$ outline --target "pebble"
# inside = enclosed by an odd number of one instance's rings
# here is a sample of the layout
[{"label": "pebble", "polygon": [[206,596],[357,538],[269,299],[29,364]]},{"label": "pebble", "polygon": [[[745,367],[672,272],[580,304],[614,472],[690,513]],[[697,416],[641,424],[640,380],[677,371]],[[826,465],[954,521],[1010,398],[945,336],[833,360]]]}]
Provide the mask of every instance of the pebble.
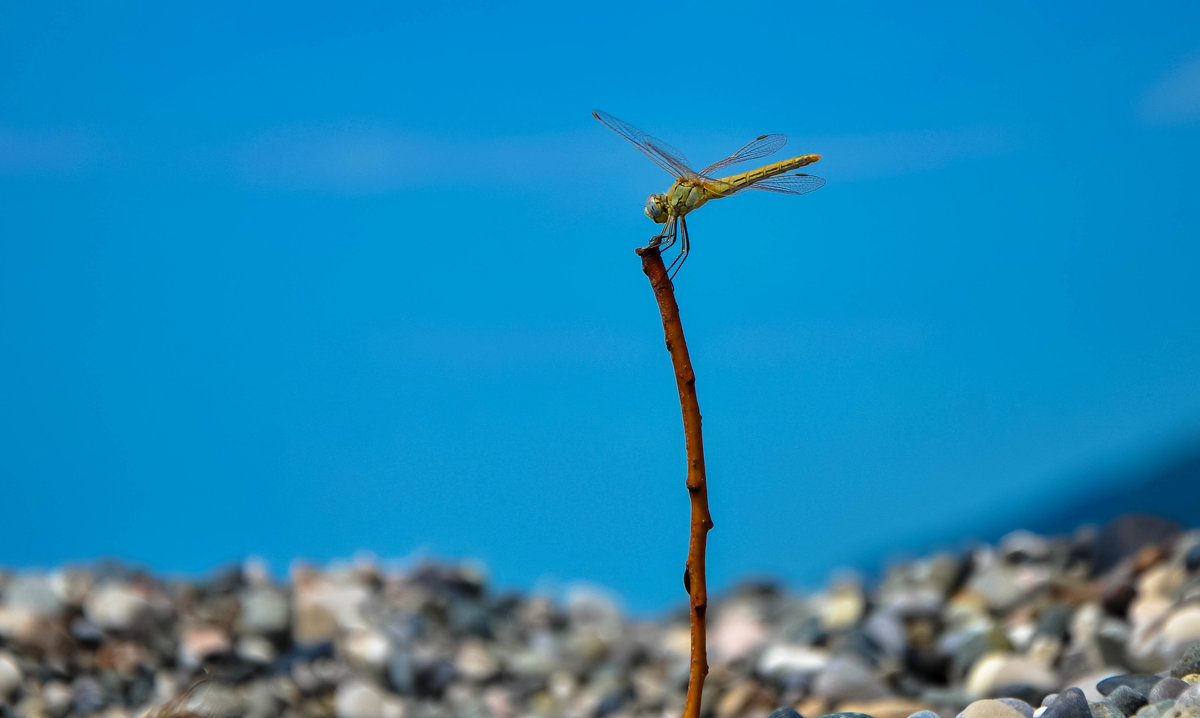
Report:
[{"label": "pebble", "polygon": [[[1008,703],[997,699],[986,699],[972,702],[962,712],[958,714],[958,718],[1022,718],[1024,713]],[[1032,711],[1024,718],[1032,718]]]},{"label": "pebble", "polygon": [[1071,687],[1060,692],[1057,697],[1047,708],[1043,714],[1043,718],[1091,718],[1090,705],[1082,690],[1077,687]]},{"label": "pebble", "polygon": [[[596,588],[569,589],[563,599],[494,593],[479,566],[425,564],[408,570],[369,558],[321,568],[297,564],[284,582],[274,582],[265,566],[253,561],[204,581],[169,581],[113,565],[46,573],[0,574],[0,706],[0,715],[135,717],[193,687],[188,705],[207,718],[265,718],[278,715],[365,718],[536,718],[569,714],[598,718],[637,718],[680,714],[688,678],[689,629],[685,610],[654,619],[630,618],[612,593]],[[1200,638],[1191,638],[1200,614],[1200,578],[1188,558],[1200,543],[1200,532],[1174,529],[1161,536],[1137,523],[1057,537],[1010,533],[998,545],[892,565],[882,581],[839,578],[814,595],[797,595],[760,581],[709,599],[709,676],[702,713],[713,718],[762,717],[901,718],[1200,718]],[[1100,573],[1089,559],[1103,534],[1118,547],[1116,564]]]},{"label": "pebble", "polygon": [[341,684],[336,689],[333,701],[335,711],[338,718],[384,718],[385,697],[380,688],[369,682],[355,679]]},{"label": "pebble", "polygon": [[1125,716],[1133,716],[1138,710],[1149,702],[1148,697],[1128,685],[1120,685],[1114,690],[1107,694],[1110,702]]},{"label": "pebble", "polygon": [[134,629],[140,618],[148,612],[149,604],[143,595],[131,586],[117,583],[108,583],[96,589],[86,597],[84,604],[84,612],[90,622],[104,631],[129,631]]},{"label": "pebble", "polygon": [[8,702],[20,687],[23,679],[22,671],[15,657],[9,653],[0,650],[0,701]]},{"label": "pebble", "polygon": [[1182,678],[1190,674],[1200,674],[1200,641],[1183,652],[1180,658],[1171,669],[1170,675],[1173,677]]},{"label": "pebble", "polygon": [[852,657],[836,657],[829,662],[816,678],[813,684],[813,690],[834,703],[851,700],[871,700],[889,696],[891,692],[880,678],[864,662]]},{"label": "pebble", "polygon": [[1178,678],[1170,677],[1166,677],[1157,682],[1151,690],[1147,697],[1149,702],[1153,703],[1165,700],[1174,700],[1182,693],[1189,688],[1189,684]]},{"label": "pebble", "polygon": [[1161,676],[1140,674],[1114,675],[1097,683],[1097,687],[1103,695],[1110,696],[1120,687],[1125,686],[1146,697],[1160,680]]},{"label": "pebble", "polygon": [[985,655],[976,663],[965,680],[965,688],[968,694],[978,699],[1003,694],[1005,689],[1015,686],[1028,686],[1045,694],[1051,691],[1058,685],[1058,678],[1050,667],[1041,662],[1021,655],[1004,652],[993,652]]}]

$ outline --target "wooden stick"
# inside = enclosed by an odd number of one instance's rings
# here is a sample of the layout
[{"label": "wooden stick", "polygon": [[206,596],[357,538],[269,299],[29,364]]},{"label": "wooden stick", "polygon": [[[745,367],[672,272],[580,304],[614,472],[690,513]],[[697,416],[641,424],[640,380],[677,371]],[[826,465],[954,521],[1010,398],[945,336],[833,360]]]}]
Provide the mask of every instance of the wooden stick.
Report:
[{"label": "wooden stick", "polygon": [[674,368],[683,419],[688,470],[686,484],[691,503],[691,513],[689,547],[684,574],[684,585],[690,600],[691,654],[688,689],[683,718],[699,718],[704,680],[708,672],[706,653],[706,619],[707,599],[705,569],[706,533],[714,526],[709,512],[701,429],[701,419],[695,387],[695,380],[671,283],[657,247],[644,247],[637,250],[642,260],[642,267],[650,282],[662,317],[667,348]]}]

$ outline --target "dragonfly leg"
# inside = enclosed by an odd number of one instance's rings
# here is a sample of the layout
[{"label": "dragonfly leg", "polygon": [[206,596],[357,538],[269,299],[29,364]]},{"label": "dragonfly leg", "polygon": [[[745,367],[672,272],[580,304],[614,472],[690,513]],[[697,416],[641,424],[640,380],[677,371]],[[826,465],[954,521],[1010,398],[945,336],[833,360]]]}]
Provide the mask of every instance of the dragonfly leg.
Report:
[{"label": "dragonfly leg", "polygon": [[677,237],[677,230],[679,221],[679,217],[673,217],[668,221],[664,227],[664,232],[659,237],[660,241],[659,246],[660,252],[668,249],[674,245]]},{"label": "dragonfly leg", "polygon": [[677,222],[677,218],[671,217],[664,224],[663,231],[651,238],[647,246],[651,248],[657,247],[661,250],[668,248],[673,245],[675,238],[675,226]]},{"label": "dragonfly leg", "polygon": [[679,232],[680,240],[680,252],[668,268],[669,277],[672,281],[683,265],[690,251],[690,242],[685,219],[679,217],[680,228]]}]

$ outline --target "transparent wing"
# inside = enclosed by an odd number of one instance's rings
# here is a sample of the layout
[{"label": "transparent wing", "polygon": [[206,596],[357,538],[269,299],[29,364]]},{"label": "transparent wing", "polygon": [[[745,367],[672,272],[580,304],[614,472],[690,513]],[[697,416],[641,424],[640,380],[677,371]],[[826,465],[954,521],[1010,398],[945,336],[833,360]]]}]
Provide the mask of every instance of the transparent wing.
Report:
[{"label": "transparent wing", "polygon": [[696,173],[690,169],[688,161],[680,151],[619,119],[602,111],[593,110],[592,114],[598,120],[628,141],[661,167],[677,178],[695,177]]},{"label": "transparent wing", "polygon": [[823,186],[826,182],[823,178],[806,174],[796,173],[780,175],[758,181],[740,189],[760,190],[788,194],[800,195],[816,190]]},{"label": "transparent wing", "polygon": [[719,169],[751,160],[765,157],[774,153],[784,146],[787,140],[786,135],[780,134],[761,135],[731,155],[701,170],[698,174],[711,177],[713,172]]}]

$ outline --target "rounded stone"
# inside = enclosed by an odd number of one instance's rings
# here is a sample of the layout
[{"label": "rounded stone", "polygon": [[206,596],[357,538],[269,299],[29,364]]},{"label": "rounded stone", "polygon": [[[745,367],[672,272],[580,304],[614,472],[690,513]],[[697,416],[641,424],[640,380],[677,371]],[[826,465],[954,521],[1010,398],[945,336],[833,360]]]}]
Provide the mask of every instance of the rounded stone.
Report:
[{"label": "rounded stone", "polygon": [[85,614],[90,622],[104,630],[126,631],[132,629],[149,609],[148,603],[141,594],[125,584],[111,583],[102,586],[93,591],[85,601],[84,608]]},{"label": "rounded stone", "polygon": [[985,655],[975,663],[965,681],[965,688],[970,695],[977,697],[995,696],[1005,687],[1021,685],[1044,691],[1054,690],[1059,680],[1052,670],[1042,663],[1022,656],[1000,652],[993,652]]},{"label": "rounded stone", "polygon": [[1091,718],[1091,711],[1089,703],[1082,690],[1077,687],[1072,687],[1060,692],[1056,700],[1050,704],[1043,715],[1043,718]]},{"label": "rounded stone", "polygon": [[288,598],[281,592],[268,586],[258,586],[245,591],[241,596],[238,626],[241,632],[263,634],[273,634],[285,632],[290,627],[290,607]]},{"label": "rounded stone", "polygon": [[1108,699],[1124,716],[1131,716],[1137,713],[1138,710],[1149,702],[1148,697],[1127,685],[1119,685],[1116,689],[1108,693]]},{"label": "rounded stone", "polygon": [[351,680],[339,684],[335,692],[333,704],[338,718],[384,718],[384,695],[379,688],[368,682],[360,680]]},{"label": "rounded stone", "polygon": [[1182,656],[1171,668],[1171,676],[1177,678],[1182,678],[1187,675],[1200,673],[1200,640],[1187,649]]},{"label": "rounded stone", "polygon": [[1113,676],[1097,683],[1097,688],[1102,695],[1109,696],[1122,686],[1130,688],[1143,696],[1147,696],[1156,684],[1161,680],[1161,676],[1145,674],[1126,674]]},{"label": "rounded stone", "polygon": [[1176,698],[1176,706],[1181,707],[1195,707],[1200,708],[1200,684],[1193,684]]},{"label": "rounded stone", "polygon": [[1001,702],[1014,708],[1026,718],[1032,718],[1034,711],[1034,707],[1027,702],[1017,698],[1006,697],[1004,698],[998,698]]},{"label": "rounded stone", "polygon": [[1180,678],[1168,677],[1158,681],[1147,696],[1148,702],[1153,703],[1165,700],[1174,700],[1190,686]]},{"label": "rounded stone", "polygon": [[[956,718],[1022,718],[1023,712],[1002,700],[994,699],[972,701]],[[1032,709],[1028,717],[1032,717]]]},{"label": "rounded stone", "polygon": [[872,671],[859,661],[848,657],[835,657],[815,679],[813,688],[816,693],[825,697],[835,704],[840,702],[852,700],[872,700],[890,695],[890,691]]},{"label": "rounded stone", "polygon": [[0,651],[0,701],[7,702],[21,685],[23,677],[21,669],[14,656],[6,652]]}]

